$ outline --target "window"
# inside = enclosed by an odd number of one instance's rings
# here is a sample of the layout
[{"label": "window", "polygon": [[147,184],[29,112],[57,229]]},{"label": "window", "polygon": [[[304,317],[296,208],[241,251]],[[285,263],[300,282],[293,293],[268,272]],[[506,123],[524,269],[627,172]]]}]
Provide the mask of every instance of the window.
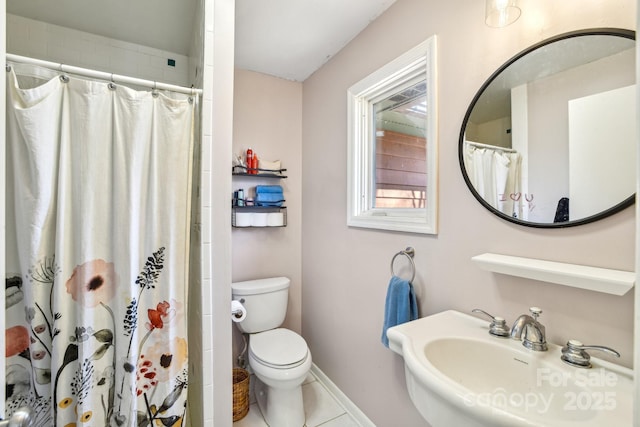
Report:
[{"label": "window", "polygon": [[348,92],[349,112],[348,210],[347,221],[349,226],[433,234],[437,232],[437,117],[436,92],[437,85],[435,76],[436,38],[433,36],[351,87]]}]

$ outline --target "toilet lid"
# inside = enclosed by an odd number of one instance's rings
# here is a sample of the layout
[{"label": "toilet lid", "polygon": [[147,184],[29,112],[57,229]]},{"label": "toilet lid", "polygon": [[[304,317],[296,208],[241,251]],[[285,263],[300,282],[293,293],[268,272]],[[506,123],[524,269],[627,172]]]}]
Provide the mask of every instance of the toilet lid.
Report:
[{"label": "toilet lid", "polygon": [[252,355],[262,363],[268,366],[285,368],[286,367],[292,367],[300,364],[306,359],[308,352],[308,348],[305,340],[298,334],[290,330],[282,328],[278,328],[251,335],[249,342],[249,349]]}]

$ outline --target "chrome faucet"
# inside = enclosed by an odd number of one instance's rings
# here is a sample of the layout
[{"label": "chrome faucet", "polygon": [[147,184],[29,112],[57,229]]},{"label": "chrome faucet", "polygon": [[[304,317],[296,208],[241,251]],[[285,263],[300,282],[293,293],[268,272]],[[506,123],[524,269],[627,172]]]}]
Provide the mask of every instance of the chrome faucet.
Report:
[{"label": "chrome faucet", "polygon": [[530,307],[531,316],[523,313],[514,323],[510,332],[510,336],[512,339],[521,340],[524,346],[529,349],[536,351],[546,351],[547,349],[545,327],[537,320],[542,311],[539,307]]}]

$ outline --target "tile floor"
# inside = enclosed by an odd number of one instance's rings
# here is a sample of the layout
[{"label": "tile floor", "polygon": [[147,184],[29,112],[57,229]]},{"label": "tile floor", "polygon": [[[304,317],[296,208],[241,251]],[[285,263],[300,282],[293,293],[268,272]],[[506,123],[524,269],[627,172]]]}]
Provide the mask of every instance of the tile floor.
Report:
[{"label": "tile floor", "polygon": [[[315,376],[312,372],[309,375],[302,386],[304,407],[306,416],[306,427],[361,427],[359,423],[352,417]],[[254,376],[252,374],[250,382],[250,408],[248,414],[242,419],[233,423],[233,427],[268,427],[262,416],[262,415],[253,395]]]}]

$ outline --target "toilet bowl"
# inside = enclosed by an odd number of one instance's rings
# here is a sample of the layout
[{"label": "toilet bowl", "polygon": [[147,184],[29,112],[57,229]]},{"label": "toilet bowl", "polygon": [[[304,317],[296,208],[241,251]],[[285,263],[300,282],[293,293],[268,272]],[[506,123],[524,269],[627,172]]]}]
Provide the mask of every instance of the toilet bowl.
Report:
[{"label": "toilet bowl", "polygon": [[288,298],[289,279],[285,277],[272,278],[232,283],[233,299],[243,304],[247,312],[245,320],[236,324],[241,331],[249,334],[248,354],[249,365],[257,380],[254,389],[258,405],[267,424],[272,427],[304,427],[305,418],[301,386],[311,369],[312,359],[306,341],[294,331],[280,327],[285,317]]},{"label": "toilet bowl", "polygon": [[312,360],[304,339],[294,332],[283,328],[279,328],[250,336],[249,345],[249,364],[259,381],[255,388],[257,402],[268,426],[295,427],[302,427],[305,423],[305,418],[301,386],[310,371]]}]

